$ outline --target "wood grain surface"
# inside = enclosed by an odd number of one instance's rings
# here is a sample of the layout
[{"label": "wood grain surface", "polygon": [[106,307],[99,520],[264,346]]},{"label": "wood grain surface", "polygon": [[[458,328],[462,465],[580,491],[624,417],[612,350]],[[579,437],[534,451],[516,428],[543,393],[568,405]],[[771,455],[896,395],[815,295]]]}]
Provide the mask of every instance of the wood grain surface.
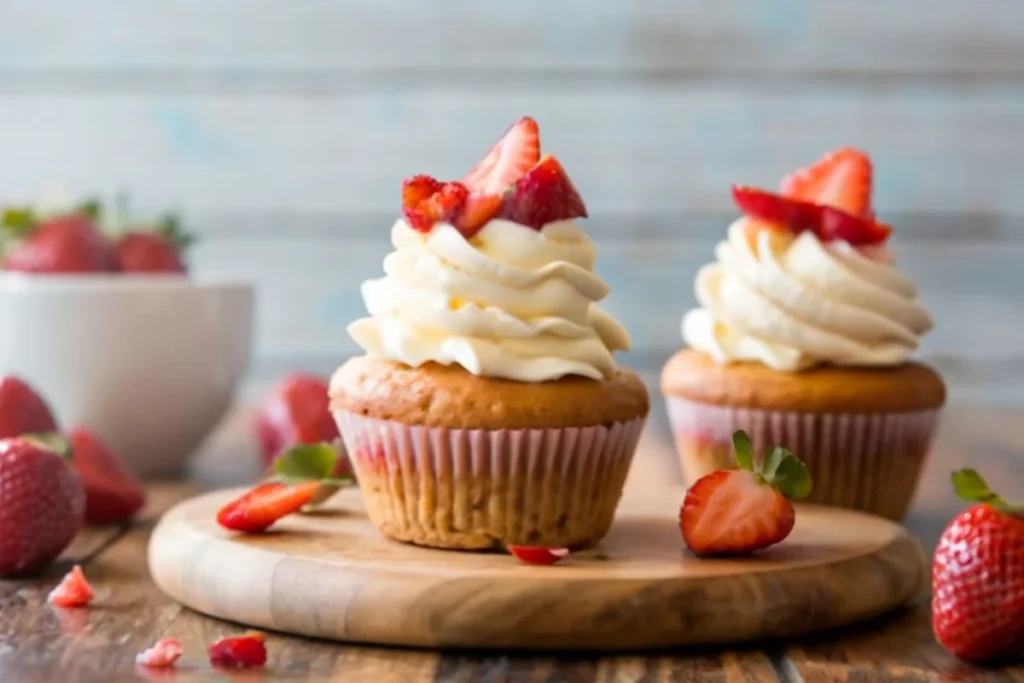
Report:
[{"label": "wood grain surface", "polygon": [[[150,488],[152,502],[142,520],[128,528],[93,529],[83,533],[58,565],[36,579],[0,582],[0,680],[4,683],[110,683],[161,680],[180,682],[229,680],[225,675],[215,675],[205,662],[204,647],[219,636],[242,633],[246,627],[202,616],[165,596],[151,580],[146,565],[146,543],[158,513],[207,487],[245,483],[258,471],[246,414],[235,414],[192,464],[194,483],[153,483]],[[909,683],[1011,683],[1024,681],[1024,659],[991,670],[961,664],[934,643],[926,602],[917,602],[909,608],[886,617],[832,633],[740,648],[701,648],[626,656],[483,652],[442,652],[347,645],[271,633],[268,639],[269,660],[266,671],[232,676],[237,681],[295,681],[409,683],[678,683],[873,681]],[[969,463],[999,483],[1006,496],[1024,497],[1024,410],[954,405],[945,420],[908,524],[930,552],[943,526],[961,506],[947,483],[950,469]],[[74,560],[82,563],[98,592],[96,607],[80,612],[54,610],[45,605],[45,595]],[[179,637],[187,647],[181,670],[169,677],[134,669],[133,658],[143,646],[165,636]],[[659,481],[679,481],[678,467],[662,431],[655,428],[643,447],[651,457],[638,462],[632,484],[642,486]]]}]

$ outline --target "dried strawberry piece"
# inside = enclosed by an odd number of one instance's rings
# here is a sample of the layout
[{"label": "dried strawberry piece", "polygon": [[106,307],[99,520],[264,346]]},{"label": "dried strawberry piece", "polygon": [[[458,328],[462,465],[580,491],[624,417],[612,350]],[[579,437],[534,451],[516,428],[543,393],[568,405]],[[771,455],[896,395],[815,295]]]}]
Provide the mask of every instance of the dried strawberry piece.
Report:
[{"label": "dried strawberry piece", "polygon": [[165,668],[172,667],[183,654],[183,646],[177,639],[168,637],[159,640],[152,646],[143,652],[138,654],[136,658],[136,663],[143,666],[154,668]]},{"label": "dried strawberry piece", "polygon": [[262,667],[266,663],[267,654],[264,642],[266,636],[259,632],[250,631],[242,636],[222,638],[209,646],[208,653],[211,664],[215,667],[236,669]]},{"label": "dried strawberry piece", "polygon": [[536,546],[529,546],[509,545],[507,548],[511,554],[522,562],[527,564],[538,565],[552,565],[568,556],[571,552],[566,548],[552,548]]},{"label": "dried strawberry piece", "polygon": [[86,579],[84,573],[79,565],[75,565],[69,573],[62,579],[61,583],[50,592],[47,599],[51,605],[67,608],[75,608],[84,606],[90,603],[94,596],[94,590]]}]

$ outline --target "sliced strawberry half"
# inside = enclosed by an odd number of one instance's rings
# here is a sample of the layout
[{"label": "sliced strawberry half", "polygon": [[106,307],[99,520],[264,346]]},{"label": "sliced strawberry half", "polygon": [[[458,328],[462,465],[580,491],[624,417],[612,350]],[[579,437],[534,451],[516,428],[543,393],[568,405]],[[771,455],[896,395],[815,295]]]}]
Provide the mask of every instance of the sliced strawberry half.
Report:
[{"label": "sliced strawberry half", "polygon": [[75,564],[71,571],[62,579],[61,583],[50,592],[47,599],[50,604],[64,608],[73,608],[82,607],[90,603],[94,596],[94,590],[87,580],[80,566]]},{"label": "sliced strawberry half", "polygon": [[540,156],[540,146],[539,127],[535,120],[529,117],[522,117],[511,126],[485,156],[465,177],[462,182],[469,191],[486,195],[501,194],[524,174],[538,163]]},{"label": "sliced strawberry half", "polygon": [[503,204],[502,196],[474,193],[469,195],[463,205],[452,218],[452,225],[467,239],[472,237],[478,232],[493,218],[501,212]]},{"label": "sliced strawberry half", "polygon": [[581,197],[557,159],[551,155],[547,155],[539,163],[520,178],[514,184],[506,193],[501,215],[504,218],[539,230],[552,221],[565,220],[587,216],[587,209]]},{"label": "sliced strawberry half", "polygon": [[821,218],[821,207],[814,204],[784,197],[766,190],[744,186],[733,186],[732,191],[734,200],[737,206],[745,215],[768,222],[785,226],[790,230],[797,233],[808,230],[817,233]]},{"label": "sliced strawberry half", "polygon": [[545,566],[554,564],[568,556],[571,552],[566,548],[553,548],[534,546],[509,545],[507,548],[512,555],[525,564],[537,565],[541,565]]},{"label": "sliced strawberry half", "polygon": [[734,200],[738,208],[747,216],[782,226],[795,233],[811,231],[824,241],[842,240],[854,245],[876,244],[886,241],[891,233],[891,227],[874,219],[851,214],[835,208],[779,195],[766,190],[744,186],[734,186],[732,190]]},{"label": "sliced strawberry half", "polygon": [[873,172],[871,160],[863,151],[850,147],[842,147],[827,154],[811,165],[784,177],[780,186],[781,194],[788,198],[832,207],[856,216],[868,217],[872,214],[871,207]]},{"label": "sliced strawberry half", "polygon": [[273,465],[276,480],[260,484],[225,505],[218,511],[217,520],[220,525],[229,530],[253,533],[263,531],[285,516],[296,513],[308,506],[314,506],[323,502],[343,487],[354,484],[354,478],[346,473],[337,474],[340,457],[339,450],[328,444],[300,444],[291,448],[274,460]]},{"label": "sliced strawberry half", "polygon": [[680,511],[680,527],[687,546],[698,556],[746,555],[781,542],[791,533],[795,522],[795,512],[789,498],[803,498],[810,493],[812,484],[810,475],[802,462],[784,448],[776,447],[762,463],[755,463],[754,449],[746,432],[735,432],[733,439],[738,469],[715,471],[697,480],[687,493]]}]

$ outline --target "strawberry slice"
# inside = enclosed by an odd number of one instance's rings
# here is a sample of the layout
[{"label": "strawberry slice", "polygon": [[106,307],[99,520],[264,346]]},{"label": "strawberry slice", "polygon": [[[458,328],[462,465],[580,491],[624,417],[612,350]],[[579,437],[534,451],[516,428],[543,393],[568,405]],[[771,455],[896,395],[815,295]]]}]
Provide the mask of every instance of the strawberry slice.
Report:
[{"label": "strawberry slice", "polygon": [[680,527],[687,546],[698,556],[746,555],[781,542],[791,533],[795,522],[795,512],[788,498],[803,498],[809,494],[812,486],[811,477],[803,463],[786,449],[776,446],[762,463],[755,463],[753,446],[746,432],[738,431],[732,437],[739,469],[715,471],[699,479],[688,491],[680,511]]},{"label": "strawberry slice", "polygon": [[137,655],[135,660],[137,664],[151,668],[171,668],[183,654],[184,649],[180,641],[174,638],[168,637],[157,641],[154,645]]},{"label": "strawberry slice", "polygon": [[72,569],[49,594],[47,600],[52,605],[64,608],[73,608],[82,607],[90,603],[94,596],[94,591],[79,565],[74,565]]},{"label": "strawberry slice", "polygon": [[551,548],[535,546],[510,545],[506,547],[511,554],[525,564],[537,565],[541,565],[545,566],[554,564],[568,556],[571,552],[566,548]]},{"label": "strawberry slice", "polygon": [[305,507],[319,505],[343,487],[354,484],[354,479],[349,473],[339,472],[338,466],[341,456],[338,449],[329,444],[303,444],[294,446],[273,461],[275,480],[258,485],[225,505],[218,511],[217,520],[222,527],[240,532],[257,532],[265,530],[281,518],[300,511]]},{"label": "strawberry slice", "polygon": [[472,192],[488,195],[501,194],[524,174],[538,163],[540,155],[539,127],[535,120],[529,117],[523,117],[514,123],[484,157],[465,177],[461,182]]},{"label": "strawberry slice", "polygon": [[854,245],[878,244],[887,240],[891,233],[891,227],[873,219],[851,214],[835,208],[786,197],[761,189],[744,186],[734,186],[732,190],[735,203],[744,214],[753,218],[782,226],[795,233],[811,231],[824,241],[842,240]]},{"label": "strawberry slice", "polygon": [[891,226],[877,221],[872,218],[857,216],[829,207],[822,207],[821,222],[818,231],[819,236],[826,241],[841,240],[855,246],[859,245],[876,244],[884,242],[888,239],[892,231]]},{"label": "strawberry slice", "polygon": [[221,508],[216,518],[220,525],[230,530],[248,532],[258,532],[266,529],[283,517],[298,512],[305,506],[311,503],[314,495],[320,486],[319,482],[312,481],[299,484],[288,484],[281,482],[270,482],[259,485]]},{"label": "strawberry slice", "polygon": [[548,155],[518,180],[506,194],[501,216],[509,220],[540,230],[547,224],[554,221],[583,217],[587,217],[587,210],[583,201],[559,162],[554,156]]},{"label": "strawberry slice", "polygon": [[871,160],[863,151],[850,147],[842,147],[827,154],[810,166],[785,176],[780,186],[781,194],[788,198],[832,207],[856,216],[871,217],[872,178],[873,172]]},{"label": "strawberry slice", "polygon": [[822,208],[811,203],[790,199],[768,191],[746,186],[733,186],[732,191],[735,203],[745,215],[768,222],[786,226],[789,230],[798,233],[808,230],[817,233],[821,218]]},{"label": "strawberry slice", "polygon": [[452,224],[467,240],[475,235],[493,218],[501,212],[503,201],[501,196],[475,193],[469,195],[465,203],[461,208],[452,218]]}]

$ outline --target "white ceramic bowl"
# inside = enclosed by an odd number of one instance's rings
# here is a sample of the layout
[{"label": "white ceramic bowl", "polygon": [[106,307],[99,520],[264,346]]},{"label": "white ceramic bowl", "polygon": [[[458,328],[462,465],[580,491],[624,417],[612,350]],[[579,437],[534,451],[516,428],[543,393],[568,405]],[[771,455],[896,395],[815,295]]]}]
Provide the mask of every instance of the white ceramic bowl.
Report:
[{"label": "white ceramic bowl", "polygon": [[186,460],[226,412],[250,360],[254,298],[253,288],[248,284],[199,282],[180,276],[50,276],[0,273],[0,373],[18,375],[35,386],[50,404],[62,429],[80,425],[91,428],[141,476],[165,476],[180,472]]}]

